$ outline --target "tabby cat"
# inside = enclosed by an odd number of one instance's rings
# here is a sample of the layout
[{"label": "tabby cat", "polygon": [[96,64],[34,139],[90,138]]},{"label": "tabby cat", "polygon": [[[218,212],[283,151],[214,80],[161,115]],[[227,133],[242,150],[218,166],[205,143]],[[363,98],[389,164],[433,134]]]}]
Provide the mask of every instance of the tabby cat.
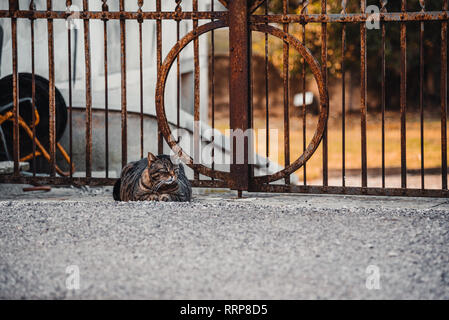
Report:
[{"label": "tabby cat", "polygon": [[114,200],[121,201],[175,201],[186,202],[191,200],[191,195],[192,191],[190,183],[185,174],[182,164],[174,164],[171,160],[169,156],[165,155],[154,156],[152,153],[148,153],[148,157],[128,164],[122,169],[121,176],[114,185],[113,194]]}]

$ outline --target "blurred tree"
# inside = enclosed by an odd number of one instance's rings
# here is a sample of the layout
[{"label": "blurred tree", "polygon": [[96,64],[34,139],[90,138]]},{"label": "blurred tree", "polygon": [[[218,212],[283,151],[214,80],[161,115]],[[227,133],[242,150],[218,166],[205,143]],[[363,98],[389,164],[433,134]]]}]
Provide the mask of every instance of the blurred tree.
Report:
[{"label": "blurred tree", "polygon": [[[425,76],[425,92],[427,104],[438,105],[439,101],[440,80],[441,22],[425,22],[424,46]],[[386,39],[386,82],[388,105],[390,109],[399,109],[400,57],[400,23],[388,23]],[[420,22],[408,22],[407,27],[407,41],[408,99],[410,108],[417,107],[419,92],[419,38]],[[380,96],[381,78],[381,29],[367,30],[368,89],[372,96]],[[342,24],[336,23],[329,23],[327,28],[328,32],[328,62],[329,82],[341,78],[341,36]],[[360,76],[360,28],[359,24],[349,23],[347,27],[347,43],[345,58],[347,72],[356,78]],[[316,23],[306,24],[306,45],[319,62],[321,55],[321,23]],[[283,44],[281,40],[269,37],[269,54],[271,62],[281,70],[283,62],[282,48]],[[297,79],[302,69],[302,59],[296,51],[290,49],[290,76]],[[283,14],[283,0],[269,0],[269,14]],[[288,9],[290,14],[300,14],[304,0],[288,0]],[[327,0],[327,13],[340,13],[342,9],[342,0]],[[440,11],[443,7],[443,0],[426,0],[426,11]],[[319,14],[321,10],[321,1],[309,1],[307,8],[309,14]],[[346,9],[347,13],[360,13],[360,1],[348,0]],[[389,0],[386,7],[388,12],[401,12],[401,0]],[[289,32],[300,40],[302,35],[302,26],[298,24],[289,24]],[[258,54],[264,55],[264,37],[255,38],[254,51]],[[421,11],[419,0],[407,0],[407,11]],[[380,0],[368,0],[367,5],[377,5],[380,9]],[[369,101],[370,107],[376,107],[380,105],[379,101]],[[264,14],[265,4],[257,10],[256,14]]]}]

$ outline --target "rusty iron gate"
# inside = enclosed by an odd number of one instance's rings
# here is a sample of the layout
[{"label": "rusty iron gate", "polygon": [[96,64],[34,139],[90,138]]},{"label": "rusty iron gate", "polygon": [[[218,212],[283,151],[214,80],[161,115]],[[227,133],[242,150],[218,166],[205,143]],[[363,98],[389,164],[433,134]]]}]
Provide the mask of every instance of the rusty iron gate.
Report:
[{"label": "rusty iron gate", "polygon": [[[193,185],[197,187],[217,187],[256,192],[283,192],[443,197],[449,196],[447,180],[447,44],[448,0],[442,0],[442,11],[426,11],[426,1],[420,0],[421,9],[413,12],[407,10],[407,0],[402,0],[401,12],[388,12],[388,0],[378,1],[382,38],[381,50],[382,64],[382,187],[368,187],[367,148],[367,33],[366,23],[369,18],[366,0],[359,1],[361,11],[357,13],[348,13],[346,9],[348,1],[341,1],[341,13],[327,13],[327,0],[317,0],[321,6],[321,12],[312,14],[308,12],[309,1],[302,1],[298,14],[290,14],[288,0],[282,0],[282,14],[270,14],[267,0],[218,0],[228,9],[224,11],[214,11],[214,0],[206,0],[210,5],[210,11],[198,11],[198,0],[192,0],[192,11],[183,10],[183,0],[173,0],[176,8],[172,11],[162,11],[161,0],[146,1],[155,3],[156,11],[143,11],[144,0],[136,0],[138,11],[126,11],[124,0],[119,0],[119,11],[110,11],[106,0],[102,0],[102,11],[89,11],[89,4],[97,0],[82,0],[83,7],[78,17],[83,20],[84,34],[86,113],[86,177],[73,177],[73,171],[63,173],[56,164],[56,153],[58,146],[55,136],[55,68],[54,61],[55,49],[53,20],[58,19],[67,20],[72,12],[52,10],[52,0],[47,0],[47,10],[36,10],[32,0],[28,8],[19,8],[19,0],[9,0],[9,10],[0,10],[0,19],[9,19],[11,24],[13,107],[7,121],[13,121],[13,146],[14,174],[0,176],[0,183],[20,183],[66,185],[111,185],[116,180],[108,177],[108,80],[107,33],[109,20],[120,21],[121,93],[121,141],[122,165],[128,162],[126,62],[126,20],[139,21],[140,91],[142,96],[142,22],[146,20],[156,21],[157,31],[157,65],[156,106],[158,126],[158,150],[162,154],[164,140],[194,171]],[[244,131],[253,127],[251,55],[251,35],[256,32],[265,33],[265,82],[268,89],[268,36],[278,38],[283,41],[284,147],[284,168],[274,173],[258,176],[254,175],[254,166],[248,162],[249,147],[246,143],[244,163],[230,165],[230,172],[215,170],[214,165],[210,166],[195,163],[191,156],[180,149],[167,120],[164,99],[165,82],[172,66],[177,64],[177,75],[179,83],[179,53],[193,41],[194,55],[194,120],[200,120],[199,99],[199,37],[208,32],[211,36],[211,56],[215,54],[214,31],[221,28],[229,28],[230,85],[230,128]],[[441,178],[441,189],[426,189],[424,163],[421,168],[421,188],[412,189],[407,187],[406,138],[407,86],[407,25],[410,21],[421,25],[420,42],[420,66],[423,71],[424,59],[423,54],[424,26],[428,21],[441,23]],[[342,52],[344,57],[346,42],[346,27],[350,24],[360,25],[360,71],[361,171],[361,187],[345,186],[345,79],[343,75],[342,112],[343,155],[342,160],[342,186],[329,186],[327,121],[329,116],[327,28],[329,24],[342,24]],[[31,27],[31,47],[34,51],[34,22],[39,18],[47,21],[48,42],[49,100],[49,151],[47,155],[50,165],[49,176],[35,175],[25,176],[20,173],[19,166],[20,155],[19,128],[23,124],[19,114],[18,58],[17,19],[28,19]],[[401,188],[387,188],[385,182],[385,102],[386,98],[385,69],[385,33],[389,23],[400,23],[400,46],[401,68],[400,90],[401,166]],[[314,135],[306,145],[306,108],[303,100],[303,154],[297,159],[290,158],[290,144],[298,142],[290,140],[289,87],[289,50],[297,50],[304,60],[302,75],[304,80],[306,63],[313,76],[318,88],[320,109]],[[101,20],[104,24],[104,43],[105,101],[106,173],[104,178],[92,178],[92,99],[90,33],[89,26],[90,20]],[[306,164],[320,144],[323,148],[321,185],[309,185],[307,181]],[[321,56],[318,60],[306,46],[306,26],[317,23],[321,28]],[[162,54],[163,38],[163,20],[177,21],[177,42],[165,58]],[[66,159],[72,159],[72,91],[69,82],[68,120],[70,144]],[[421,125],[421,157],[424,158],[423,139],[423,75],[421,71],[420,95]],[[179,22],[183,20],[193,21],[193,30],[180,39]],[[212,126],[214,126],[214,59],[211,58],[211,81]],[[304,181],[299,185],[290,184],[290,175],[301,168],[304,172]],[[291,24],[302,25],[302,39],[298,39],[288,32]],[[33,143],[33,152],[40,148],[32,125],[27,128]],[[35,85],[35,54],[32,50],[32,61],[33,105]],[[71,61],[70,34],[68,30],[68,61]],[[143,129],[141,129],[141,154],[143,154]],[[195,144],[199,143],[199,132],[195,131]],[[179,125],[179,89],[177,112]],[[72,69],[70,62],[67,67],[70,76]],[[67,8],[71,7],[72,1],[66,1]],[[266,100],[267,116],[269,107],[267,95]],[[344,76],[345,67],[343,58],[342,71]],[[143,128],[143,118],[141,114],[141,128]],[[200,179],[201,174],[209,179]]]}]

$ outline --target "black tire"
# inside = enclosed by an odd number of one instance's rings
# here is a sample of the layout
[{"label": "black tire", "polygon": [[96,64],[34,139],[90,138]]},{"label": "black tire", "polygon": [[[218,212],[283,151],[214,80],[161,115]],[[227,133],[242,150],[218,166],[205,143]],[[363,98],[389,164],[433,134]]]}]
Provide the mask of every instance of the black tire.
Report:
[{"label": "black tire", "polygon": [[[49,150],[49,81],[41,76],[35,75],[35,91],[36,107],[39,113],[40,121],[36,128],[36,136],[46,149]],[[67,123],[67,108],[63,96],[56,87],[55,94],[56,124],[56,141],[59,141],[64,133]],[[12,74],[0,79],[0,107],[10,104],[13,100],[13,93]],[[19,73],[19,100],[26,98],[32,99],[32,74],[28,73]],[[32,140],[24,130],[20,127],[20,156],[22,157],[32,152]],[[3,133],[4,132],[9,153],[12,155],[13,149],[13,122],[7,121],[2,124]],[[27,101],[22,101],[19,105],[19,114],[29,126],[32,122],[32,104]],[[14,108],[11,106],[0,111],[3,115]]]}]

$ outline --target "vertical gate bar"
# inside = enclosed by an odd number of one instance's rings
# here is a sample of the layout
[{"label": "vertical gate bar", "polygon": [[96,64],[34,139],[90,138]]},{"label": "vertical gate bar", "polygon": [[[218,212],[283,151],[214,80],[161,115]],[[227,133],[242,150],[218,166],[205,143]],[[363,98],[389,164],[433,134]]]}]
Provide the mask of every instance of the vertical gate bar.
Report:
[{"label": "vertical gate bar", "polygon": [[[86,77],[85,81],[86,95],[86,126],[85,130],[86,142],[86,178],[90,178],[92,175],[92,104],[91,81],[91,66],[90,43],[90,23],[89,19],[84,19],[84,41],[85,63],[85,69]],[[86,13],[89,9],[88,0],[83,0],[83,9]]]},{"label": "vertical gate bar", "polygon": [[[162,67],[162,21],[160,17],[156,20],[157,45],[157,77],[159,76],[161,65]],[[163,152],[163,137],[158,123],[157,129],[158,127],[158,154],[162,154]],[[161,0],[156,0],[156,12],[160,14],[162,10]]]},{"label": "vertical gate bar", "polygon": [[[252,32],[249,28],[248,37],[248,44],[249,46],[248,51],[249,51],[248,55],[249,75],[248,74],[250,89],[249,93],[248,114],[248,128],[254,128],[254,111],[253,104],[254,106],[253,95],[254,90],[253,73],[253,66],[251,61],[253,53],[253,43]],[[251,183],[254,176],[254,157],[249,157],[254,155],[255,149],[255,144],[256,135],[252,130],[251,137],[248,142],[246,147],[245,145],[248,162],[248,179],[249,181],[248,186],[248,190],[252,189],[251,188]],[[248,13],[251,14],[250,7],[249,5]],[[248,23],[249,26],[249,20]]]},{"label": "vertical gate bar", "polygon": [[[249,27],[248,18],[249,14],[248,2],[244,0],[234,0],[229,3],[229,25],[230,69],[230,79],[229,83],[230,89],[230,128],[235,131],[239,129],[245,132],[249,127],[248,110],[250,101],[249,72],[250,74]],[[247,190],[249,185],[248,148],[244,148],[244,164],[237,164],[235,160],[236,158],[236,144],[231,141],[232,148],[231,167],[230,165],[232,180],[232,189],[243,190]]]},{"label": "vertical gate bar", "polygon": [[[72,114],[72,59],[71,30],[72,32],[71,25],[71,21],[68,22],[67,34],[68,50],[67,48],[68,66],[68,72],[69,106],[69,152],[70,160],[69,164],[70,178],[73,178],[73,172],[72,167],[73,163],[73,133],[72,128],[73,130],[72,121],[73,121]],[[71,0],[67,0],[66,3],[67,12],[71,10],[72,2]]]},{"label": "vertical gate bar", "polygon": [[[406,118],[407,96],[407,71],[406,52],[407,48],[406,37],[406,26],[405,22],[401,22],[400,33],[401,59],[400,100],[401,124],[401,187],[405,189],[407,186],[407,177],[406,154]],[[401,7],[401,12],[404,13],[406,12],[406,0],[402,0]]]},{"label": "vertical gate bar", "polygon": [[[211,75],[210,79],[211,83],[211,105],[212,137],[212,162],[211,166],[213,171],[215,170],[215,58],[215,33],[213,29],[211,32],[211,64],[210,62],[211,70]],[[210,5],[211,11],[214,12],[215,10],[214,4],[214,0],[211,0]],[[211,21],[213,22],[216,20],[212,18]],[[214,180],[214,178],[211,179]]]},{"label": "vertical gate bar", "polygon": [[[307,124],[306,119],[307,121],[306,97],[306,62],[304,58],[302,58],[302,91],[303,95],[302,116],[302,120],[303,130],[302,134],[303,142],[303,152],[307,151],[306,150],[307,136]],[[308,9],[309,1],[307,0],[302,1],[301,15],[308,14]],[[302,42],[305,47],[306,45],[306,24],[304,21],[302,24]],[[304,163],[303,170],[303,185],[307,187],[307,163]]]},{"label": "vertical gate bar", "polygon": [[[269,121],[269,62],[268,53],[269,55],[268,33],[263,34],[265,38],[264,46],[265,52],[264,50],[265,58],[264,60],[265,64],[265,108],[266,124],[265,122],[266,128],[266,136],[265,134],[266,142],[266,151],[265,149],[266,157],[266,166],[268,169],[270,163],[269,158],[270,153],[269,152],[270,143],[269,142],[269,130],[270,126]],[[268,1],[265,1],[265,6],[264,11],[265,15],[268,15]],[[268,25],[267,21],[264,25]]]},{"label": "vertical gate bar", "polygon": [[[366,126],[367,100],[366,102],[367,92],[367,68],[366,33],[366,24],[362,22],[360,25],[361,47],[361,79],[360,83],[361,89],[361,149],[362,183],[362,188],[367,188],[367,145]],[[361,13],[364,14],[366,13],[366,0],[361,0]]]},{"label": "vertical gate bar", "polygon": [[345,187],[346,185],[346,167],[345,163],[346,157],[345,159],[346,154],[345,149],[346,151],[346,136],[345,138],[346,132],[345,133],[346,119],[345,120],[346,113],[346,83],[345,79],[346,71],[345,61],[346,41],[346,25],[347,24],[343,23],[342,30],[342,37],[341,52],[342,60],[341,64],[342,68],[342,186]]},{"label": "vertical gate bar", "polygon": [[[289,166],[290,162],[290,136],[289,113],[289,48],[289,44],[284,40],[283,47],[283,90],[284,95],[283,99],[284,105],[284,165],[285,167]],[[289,0],[283,0],[283,14],[286,19],[288,12]],[[283,29],[284,33],[289,33],[289,27],[288,22],[283,22]],[[290,176],[285,176],[285,184],[290,184]]]},{"label": "vertical gate bar", "polygon": [[[381,72],[381,79],[382,77],[381,84],[381,110],[382,116],[381,114],[382,146],[382,152],[381,150],[382,156],[382,188],[386,188],[385,177],[385,119],[386,97],[386,58],[385,54],[386,44],[386,24],[382,21],[382,29],[381,52],[381,56],[382,61]],[[386,8],[387,2],[386,0],[381,0],[381,13],[386,13],[387,12]]]},{"label": "vertical gate bar", "polygon": [[[323,79],[326,89],[328,88],[327,73],[327,23],[323,22],[321,25],[321,51],[322,73]],[[323,186],[328,186],[328,128],[326,123],[323,139]],[[321,14],[327,14],[327,0],[321,0]]]},{"label": "vertical gate bar", "polygon": [[[108,93],[108,42],[107,38],[108,36],[107,27],[107,23],[108,19],[105,17],[103,18],[104,48],[104,80],[105,90],[104,95],[105,93],[105,117],[104,121],[105,127],[105,162],[106,178],[109,178],[109,137],[108,118],[109,114]],[[107,0],[103,0],[102,11],[105,12],[109,11],[109,8],[107,4]]]},{"label": "vertical gate bar", "polygon": [[[421,155],[421,189],[425,189],[424,154],[424,89],[423,91],[424,83],[424,31],[425,29],[424,22],[420,22],[420,47],[419,51],[420,59],[420,91],[419,95],[420,95],[419,101],[420,115],[420,137],[421,151],[420,149]],[[424,13],[425,11],[425,2],[422,0],[420,0],[420,4],[422,9],[421,12]]]},{"label": "vertical gate bar", "polygon": [[[306,97],[306,62],[304,58],[302,60],[302,90],[303,94],[302,117],[302,122],[303,130],[302,134],[303,142],[303,152],[307,151],[306,150],[307,138],[307,124],[306,120],[307,120]],[[303,183],[305,187],[307,184],[307,163],[304,163],[303,170]],[[305,47],[306,44],[306,25],[304,22],[302,25],[302,42]]]},{"label": "vertical gate bar", "polygon": [[[180,59],[179,55],[181,54],[178,54],[176,62],[177,66],[177,96],[176,100],[177,120],[176,122],[178,130],[180,127]],[[178,19],[177,24],[177,42],[179,42],[180,38],[180,22]],[[179,140],[179,135],[178,138]]]},{"label": "vertical gate bar", "polygon": [[[345,154],[346,147],[345,143],[346,137],[345,138],[346,132],[345,133],[346,119],[346,105],[345,107],[346,101],[346,83],[345,79],[346,71],[345,61],[346,43],[346,25],[344,22],[342,25],[341,56],[342,58],[341,66],[342,70],[342,187],[346,187],[346,171],[345,160],[346,152]],[[346,8],[347,4],[347,0],[342,0],[342,7],[341,14],[347,14]]]},{"label": "vertical gate bar", "polygon": [[[53,177],[55,176],[56,159],[55,144],[56,146],[55,131],[55,82],[54,59],[54,44],[53,23],[53,19],[48,18],[47,22],[48,38],[48,54],[49,76],[49,136],[50,162],[50,176]],[[47,11],[52,11],[52,0],[47,0]]]},{"label": "vertical gate bar", "polygon": [[[125,40],[126,32],[126,21],[122,18],[120,21],[120,34],[121,56],[121,129],[122,167],[124,167],[127,163],[127,96],[126,73],[126,38]],[[119,9],[121,12],[125,11],[125,5],[124,0],[120,0],[119,5]]]},{"label": "vertical gate bar", "polygon": [[[17,19],[15,16],[11,18],[12,59],[13,81],[13,112],[14,116],[13,131],[13,149],[14,171],[14,175],[17,176],[19,175],[19,163],[20,155],[19,132],[19,105],[18,98],[19,100],[18,73],[17,36]],[[19,5],[18,1],[10,0],[9,3],[9,10],[13,12],[19,10]]]},{"label": "vertical gate bar", "polygon": [[[447,29],[448,25],[447,20],[442,22],[441,31],[441,87],[440,85],[441,93],[441,129],[442,151],[442,189],[446,190],[448,189],[447,174],[447,108]],[[443,10],[448,11],[448,0],[444,0],[443,5]]]},{"label": "vertical gate bar", "polygon": [[[249,51],[248,55],[249,75],[250,92],[249,93],[248,116],[248,128],[253,129],[254,127],[254,102],[253,98],[254,94],[253,67],[252,63],[253,49],[253,36],[252,32],[250,28],[249,16],[252,12],[250,10],[251,6],[249,6],[248,13],[248,25],[249,29],[248,36]],[[248,166],[248,179],[249,181],[248,186],[248,190],[251,190],[251,183],[254,177],[254,164],[255,156],[254,158],[255,148],[255,144],[256,134],[251,130],[251,137],[248,141],[247,152]]]},{"label": "vertical gate bar", "polygon": [[[194,157],[197,164],[199,163],[200,149],[200,142],[201,144],[200,135],[200,124],[199,126],[200,118],[200,105],[199,86],[200,82],[199,65],[199,39],[197,36],[194,40]],[[192,4],[192,8],[194,13],[193,22],[193,29],[195,33],[198,26],[198,22],[196,14],[198,11],[198,0],[193,0]],[[199,180],[199,172],[195,170],[194,175],[194,180]]]},{"label": "vertical gate bar", "polygon": [[[142,26],[143,21],[142,17],[138,17],[139,41],[139,72],[140,80],[139,78],[140,92],[140,158],[143,158],[144,152],[144,131],[143,108],[144,103],[143,96],[143,59]],[[143,0],[138,0],[138,13],[142,15]]]},{"label": "vertical gate bar", "polygon": [[[31,59],[32,81],[32,147],[33,161],[32,159],[33,167],[33,177],[36,177],[36,130],[35,126],[36,118],[35,112],[36,104],[36,97],[35,92],[36,94],[35,71],[35,27],[34,18],[30,18],[31,40]],[[30,1],[29,10],[34,12],[36,8],[34,1]]]},{"label": "vertical gate bar", "polygon": [[[177,114],[177,120],[176,122],[178,130],[180,127],[180,75],[180,53],[179,53],[176,60],[177,70],[176,78],[177,86],[176,108]],[[180,20],[178,17],[176,20],[176,37],[178,43],[180,39]],[[181,13],[181,9],[180,4],[182,0],[176,0],[176,14]],[[179,132],[177,138],[179,139]]]}]

